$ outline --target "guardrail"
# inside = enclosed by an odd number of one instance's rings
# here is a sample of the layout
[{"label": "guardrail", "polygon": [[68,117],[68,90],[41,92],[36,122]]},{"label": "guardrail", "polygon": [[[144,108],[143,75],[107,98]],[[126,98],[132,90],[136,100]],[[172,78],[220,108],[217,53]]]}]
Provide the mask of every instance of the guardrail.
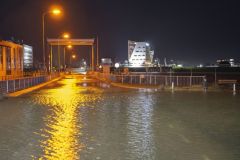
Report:
[{"label": "guardrail", "polygon": [[51,75],[40,76],[32,77],[24,77],[15,79],[7,80],[0,80],[0,94],[6,94],[14,92],[21,90],[37,85],[41,83],[46,82],[55,78],[59,76],[59,74],[53,74]]},{"label": "guardrail", "polygon": [[118,75],[110,74],[96,73],[95,76],[103,80],[106,80],[117,83],[128,84],[148,85],[157,85],[172,86],[172,85],[181,87],[182,86],[192,86],[201,85],[201,86],[205,85],[206,81],[205,76],[180,76],[160,75],[143,75],[145,74],[139,75]]}]

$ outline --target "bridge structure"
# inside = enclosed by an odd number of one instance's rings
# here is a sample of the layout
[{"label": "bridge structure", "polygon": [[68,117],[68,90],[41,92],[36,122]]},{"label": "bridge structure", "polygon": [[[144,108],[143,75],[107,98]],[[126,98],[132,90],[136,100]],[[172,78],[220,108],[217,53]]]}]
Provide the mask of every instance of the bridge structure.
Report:
[{"label": "bridge structure", "polygon": [[[67,45],[76,46],[87,46],[91,47],[91,55],[90,53],[91,60],[90,67],[91,71],[94,71],[95,67],[95,53],[94,49],[95,43],[94,44],[95,40],[96,39],[93,38],[89,39],[47,39],[48,46],[50,47],[50,52],[48,56],[49,60],[48,67],[50,72],[52,71],[53,65],[53,47],[56,46],[58,47],[58,66],[60,69],[60,46],[69,46]],[[98,61],[98,53],[97,55],[97,63]],[[64,53],[64,60],[65,58],[65,51]]]}]

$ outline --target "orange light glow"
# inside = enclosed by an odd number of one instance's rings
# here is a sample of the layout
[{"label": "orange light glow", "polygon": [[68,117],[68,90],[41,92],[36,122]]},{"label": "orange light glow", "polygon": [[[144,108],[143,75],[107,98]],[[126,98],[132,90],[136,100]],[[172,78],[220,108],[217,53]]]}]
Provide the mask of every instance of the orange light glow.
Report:
[{"label": "orange light glow", "polygon": [[75,59],[76,57],[76,55],[72,55],[72,58]]},{"label": "orange light glow", "polygon": [[61,14],[61,10],[57,8],[56,8],[51,11],[54,15],[58,15]]},{"label": "orange light glow", "polygon": [[72,49],[72,45],[68,45],[67,47],[68,49]]},{"label": "orange light glow", "polygon": [[64,33],[63,36],[63,38],[67,39],[70,38],[70,34],[66,33]]}]

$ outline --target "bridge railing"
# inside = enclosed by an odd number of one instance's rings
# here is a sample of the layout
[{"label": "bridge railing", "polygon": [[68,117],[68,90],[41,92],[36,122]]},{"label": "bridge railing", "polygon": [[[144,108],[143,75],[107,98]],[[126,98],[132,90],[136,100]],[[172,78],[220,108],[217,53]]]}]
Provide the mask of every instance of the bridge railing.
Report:
[{"label": "bridge railing", "polygon": [[42,83],[45,82],[46,82],[59,76],[59,74],[57,73],[55,74],[47,75],[43,76],[27,77],[18,78],[14,79],[4,80],[0,80],[0,94],[6,94],[14,92],[28,88]]}]

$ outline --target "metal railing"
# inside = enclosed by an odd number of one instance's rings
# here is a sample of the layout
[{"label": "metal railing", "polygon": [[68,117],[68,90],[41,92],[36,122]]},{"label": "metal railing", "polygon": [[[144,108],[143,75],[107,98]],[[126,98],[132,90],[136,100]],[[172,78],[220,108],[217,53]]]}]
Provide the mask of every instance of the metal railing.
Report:
[{"label": "metal railing", "polygon": [[108,80],[112,82],[126,84],[148,85],[155,85],[172,86],[173,82],[174,84],[174,86],[184,87],[185,86],[190,86],[188,87],[199,85],[203,85],[205,76],[180,76],[160,75],[143,75],[145,74],[139,75],[119,75],[109,74],[97,73],[97,77],[104,80]]},{"label": "metal railing", "polygon": [[10,75],[0,76],[0,81],[8,80],[19,79],[17,78],[28,77],[33,77],[46,76],[46,72],[42,72],[38,71],[39,72],[23,72],[22,74],[16,75]]},{"label": "metal railing", "polygon": [[53,79],[59,76],[59,74],[53,74],[51,75],[40,76],[30,77],[24,77],[15,79],[7,80],[0,80],[0,94],[5,94],[14,92],[28,88],[48,81]]}]

